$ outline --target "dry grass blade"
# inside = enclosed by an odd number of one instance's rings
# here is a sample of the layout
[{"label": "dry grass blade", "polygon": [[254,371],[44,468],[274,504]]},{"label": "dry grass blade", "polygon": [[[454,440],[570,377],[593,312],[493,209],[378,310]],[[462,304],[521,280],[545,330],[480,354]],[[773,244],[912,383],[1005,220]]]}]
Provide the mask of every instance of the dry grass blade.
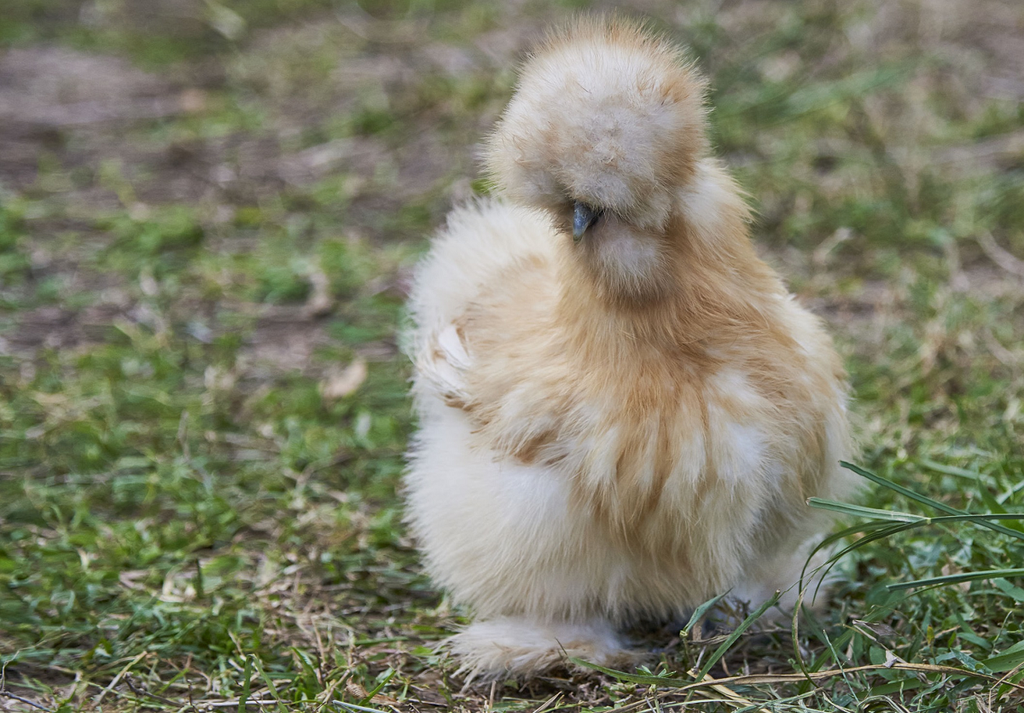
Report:
[{"label": "dry grass blade", "polygon": [[0,698],[8,698],[6,699],[14,700],[27,705],[37,710],[46,711],[46,713],[54,713],[49,709],[37,703],[5,690],[0,690]]},{"label": "dry grass blade", "polygon": [[1016,275],[1020,277],[1024,277],[1024,260],[1018,258],[1000,246],[990,232],[980,232],[976,237],[978,244],[989,258],[997,265],[1007,272]]},{"label": "dry grass blade", "polygon": [[127,674],[137,663],[149,654],[144,651],[136,656],[124,666],[104,689],[98,694],[94,700],[94,705],[99,705],[107,694],[120,682],[121,678]]},{"label": "dry grass blade", "polygon": [[737,693],[709,675],[705,675],[701,683],[705,684],[716,692],[722,695],[731,703],[740,705],[746,710],[755,710],[761,713],[770,713],[769,709],[762,707]]},{"label": "dry grass blade", "polygon": [[1005,676],[999,677],[979,672],[953,667],[930,664],[924,664],[901,662],[894,662],[890,664],[867,665],[796,674],[756,674],[728,677],[717,679],[707,678],[703,681],[691,683],[676,690],[680,692],[697,689],[709,686],[774,684],[781,683],[796,683],[809,680],[815,683],[856,673],[889,670],[900,670],[917,673],[944,674],[961,678],[966,677],[979,678],[996,683],[1007,685],[1024,692],[1024,685],[1008,681]]}]

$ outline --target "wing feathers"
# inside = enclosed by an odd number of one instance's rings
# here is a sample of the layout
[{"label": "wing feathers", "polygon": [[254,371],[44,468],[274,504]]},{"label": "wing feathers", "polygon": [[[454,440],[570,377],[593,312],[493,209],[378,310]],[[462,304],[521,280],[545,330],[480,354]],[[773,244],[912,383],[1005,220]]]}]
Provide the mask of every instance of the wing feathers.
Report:
[{"label": "wing feathers", "polygon": [[442,330],[431,335],[416,361],[417,370],[443,399],[447,405],[467,410],[470,400],[466,388],[465,372],[471,367],[472,361],[463,341],[464,337],[461,329],[455,324],[448,324]]}]

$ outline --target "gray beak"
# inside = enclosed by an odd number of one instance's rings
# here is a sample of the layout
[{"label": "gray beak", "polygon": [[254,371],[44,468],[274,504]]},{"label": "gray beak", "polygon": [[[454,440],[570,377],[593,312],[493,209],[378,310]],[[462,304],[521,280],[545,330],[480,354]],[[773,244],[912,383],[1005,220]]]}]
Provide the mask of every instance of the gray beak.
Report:
[{"label": "gray beak", "polygon": [[595,210],[583,203],[579,202],[575,202],[574,207],[573,232],[573,238],[574,242],[579,242],[585,232],[598,218],[601,214],[602,210]]}]

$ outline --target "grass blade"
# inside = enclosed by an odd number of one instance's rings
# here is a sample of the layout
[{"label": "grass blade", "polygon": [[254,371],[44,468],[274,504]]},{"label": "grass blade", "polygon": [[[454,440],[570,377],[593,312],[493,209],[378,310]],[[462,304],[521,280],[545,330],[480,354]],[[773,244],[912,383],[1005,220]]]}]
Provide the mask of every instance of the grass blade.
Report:
[{"label": "grass blade", "polygon": [[696,675],[697,681],[702,681],[708,674],[711,668],[717,663],[739,638],[760,616],[772,606],[778,603],[782,593],[777,591],[775,594],[744,619],[741,623],[711,655]]},{"label": "grass blade", "polygon": [[244,713],[247,702],[250,696],[251,680],[253,668],[252,663],[253,656],[249,655],[245,659],[243,678],[242,690],[239,697],[238,706],[238,713]]},{"label": "grass blade", "polygon": [[810,497],[807,501],[808,505],[814,508],[832,511],[851,516],[867,518],[874,520],[906,522],[925,522],[930,521],[927,517],[904,512],[884,510],[828,500],[814,497]]},{"label": "grass blade", "polygon": [[286,713],[286,710],[281,701],[276,687],[271,679],[264,670],[261,662],[257,656],[254,654],[250,656],[253,663],[264,682],[267,686],[276,704],[277,709],[281,713]]},{"label": "grass blade", "polygon": [[890,585],[886,586],[891,591],[921,587],[926,587],[989,579],[1007,578],[1024,576],[1024,568],[1015,568],[1013,569],[986,570],[962,573],[918,580]]},{"label": "grass blade", "polygon": [[567,657],[569,661],[578,666],[599,672],[621,681],[641,685],[647,685],[677,687],[689,685],[691,681],[677,678],[628,673],[609,668],[575,657]]},{"label": "grass blade", "polygon": [[340,706],[347,710],[354,711],[361,713],[387,713],[380,709],[368,707],[362,705],[350,703],[338,700],[334,700],[333,705]]},{"label": "grass blade", "polygon": [[377,684],[363,699],[359,701],[359,706],[365,706],[369,703],[371,703],[373,699],[387,684],[394,676],[396,674],[396,670],[390,667],[381,677]]},{"label": "grass blade", "polygon": [[[845,461],[840,461],[841,466],[884,487],[888,488],[915,501],[950,515],[966,516],[971,514],[936,501],[897,484],[883,477],[879,476],[856,465]],[[1000,533],[1024,541],[1024,533],[1019,532],[998,524],[979,520],[977,524]]]},{"label": "grass blade", "polygon": [[922,458],[918,460],[918,464],[928,469],[939,473],[961,477],[979,481],[991,481],[991,478],[983,475],[979,472],[943,464],[927,458]]},{"label": "grass blade", "polygon": [[707,612],[726,596],[727,593],[723,593],[699,605],[694,611],[689,620],[680,633],[680,637],[686,637],[692,629],[703,617]]},{"label": "grass blade", "polygon": [[1010,671],[1024,664],[1024,640],[1013,645],[1009,648],[1001,653],[982,661],[982,663],[992,671],[996,673],[1001,673]]},{"label": "grass blade", "polygon": [[[883,527],[871,527],[869,533],[844,548],[830,557],[828,566],[818,578],[820,584],[835,564],[845,555],[870,543],[916,527],[921,523],[915,522],[891,524],[883,522],[879,522]],[[854,532],[865,529],[859,529],[854,528]],[[819,546],[814,552],[823,547]],[[800,581],[803,582],[803,573]]]}]

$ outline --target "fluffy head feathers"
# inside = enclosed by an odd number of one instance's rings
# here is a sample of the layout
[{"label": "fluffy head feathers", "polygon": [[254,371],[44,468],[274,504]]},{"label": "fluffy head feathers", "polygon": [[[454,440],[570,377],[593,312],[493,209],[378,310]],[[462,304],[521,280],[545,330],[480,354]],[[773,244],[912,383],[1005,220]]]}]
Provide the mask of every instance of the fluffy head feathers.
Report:
[{"label": "fluffy head feathers", "polygon": [[675,193],[691,178],[696,163],[705,152],[704,80],[684,61],[679,49],[630,21],[583,18],[548,40],[523,68],[518,89],[490,141],[487,154],[488,167],[495,180],[516,201],[552,212],[562,228],[571,227],[574,201],[611,212],[645,231],[662,229],[671,214]]}]

